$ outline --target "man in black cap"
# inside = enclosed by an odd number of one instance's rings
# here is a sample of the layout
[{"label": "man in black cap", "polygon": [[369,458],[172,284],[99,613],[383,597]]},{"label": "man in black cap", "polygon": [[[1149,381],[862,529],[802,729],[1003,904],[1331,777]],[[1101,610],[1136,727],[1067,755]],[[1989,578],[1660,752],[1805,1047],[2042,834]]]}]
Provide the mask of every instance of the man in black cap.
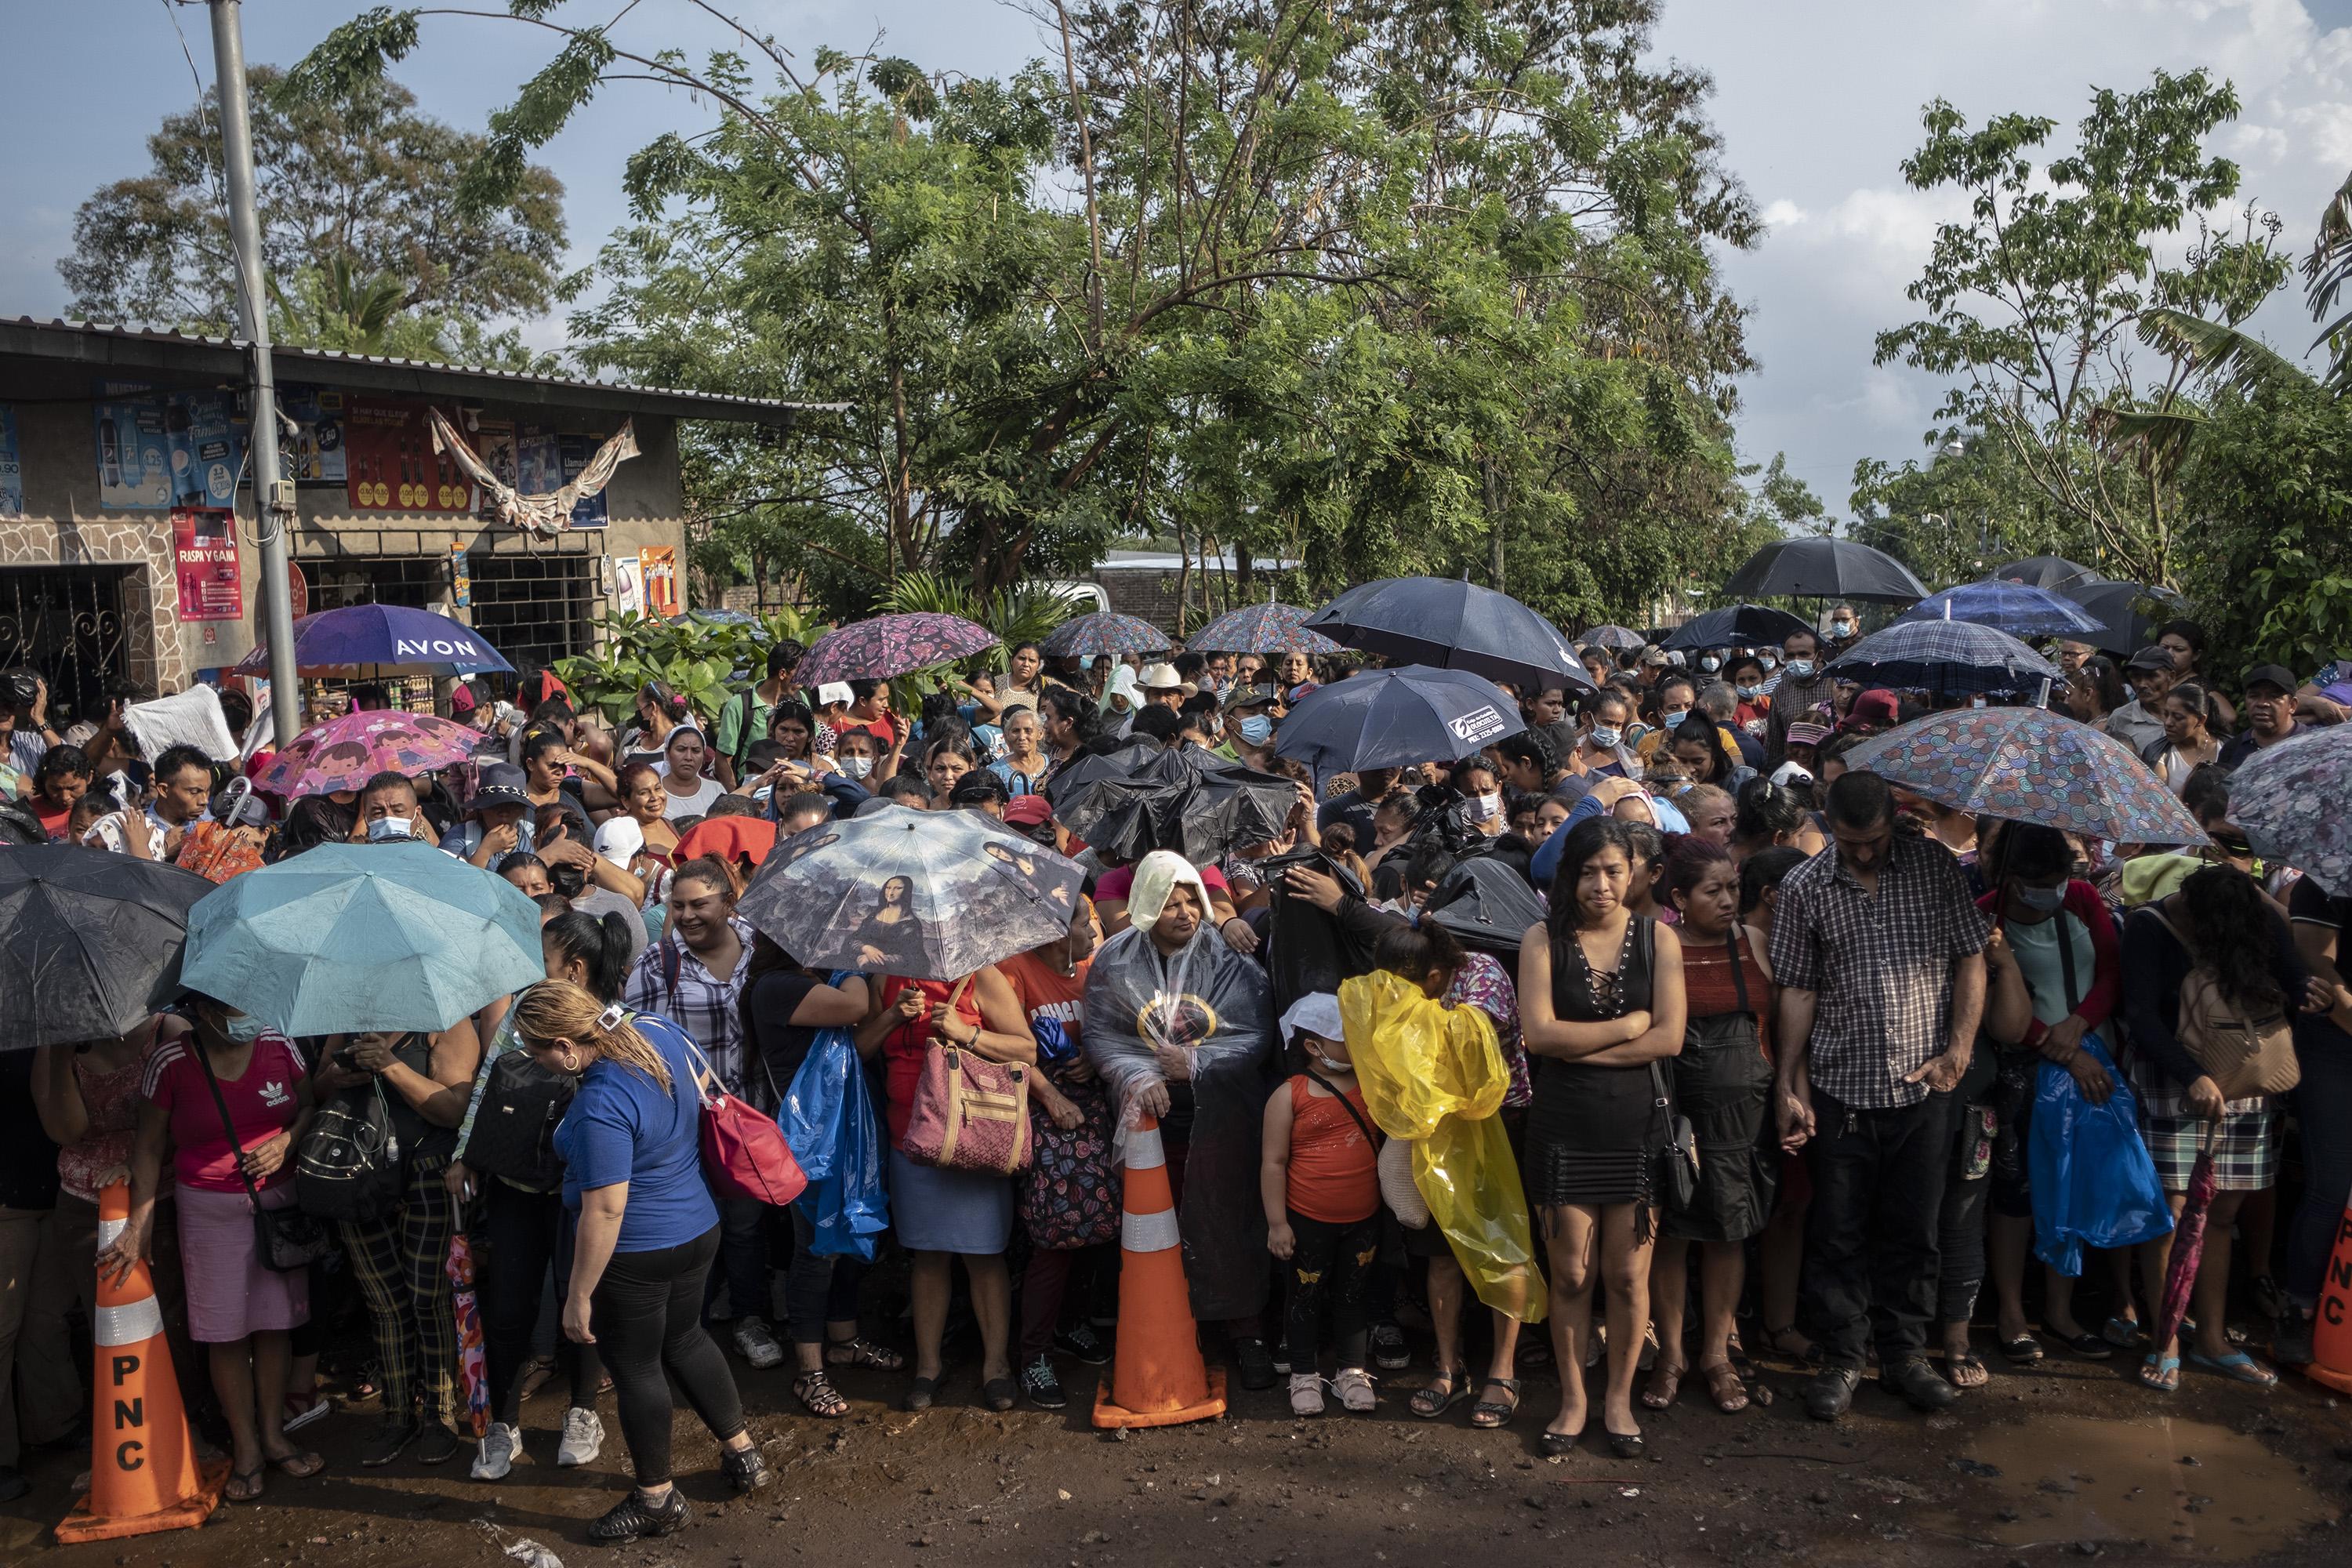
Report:
[{"label": "man in black cap", "polygon": [[476,788],[467,805],[467,822],[443,845],[476,866],[495,873],[509,855],[532,852],[534,830],[526,778],[521,768],[507,763],[485,763],[479,766]]},{"label": "man in black cap", "polygon": [[2287,741],[2298,731],[2295,695],[2298,684],[2293,673],[2282,666],[2273,664],[2255,667],[2248,675],[2244,689],[2244,706],[2249,727],[2223,744],[2218,760],[2224,769],[2233,769],[2257,752]]},{"label": "man in black cap", "polygon": [[2135,755],[2144,754],[2149,746],[2163,738],[2163,726],[2158,711],[2165,695],[2175,682],[2177,669],[2171,656],[2163,648],[2153,645],[2140,648],[2127,659],[2123,675],[2134,692],[2134,700],[2111,711],[2105,721],[2105,732],[2132,750]]}]

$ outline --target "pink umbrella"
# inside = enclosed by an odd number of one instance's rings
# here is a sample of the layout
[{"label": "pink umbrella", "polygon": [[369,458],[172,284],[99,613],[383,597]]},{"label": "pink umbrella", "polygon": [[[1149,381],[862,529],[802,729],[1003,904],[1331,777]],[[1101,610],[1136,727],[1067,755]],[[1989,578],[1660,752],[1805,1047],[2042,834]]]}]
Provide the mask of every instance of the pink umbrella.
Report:
[{"label": "pink umbrella", "polygon": [[305,731],[277,753],[255,781],[255,788],[287,799],[360,788],[374,774],[388,771],[416,778],[442,767],[468,761],[484,737],[470,727],[435,716],[384,710],[352,711]]},{"label": "pink umbrella", "polygon": [[459,1342],[459,1373],[466,1396],[467,1419],[478,1440],[486,1431],[488,1416],[484,1327],[478,1304],[469,1240],[464,1231],[454,1233],[445,1268],[453,1287],[453,1313]]},{"label": "pink umbrella", "polygon": [[2218,1120],[2207,1133],[2187,1190],[2183,1211],[2178,1219],[2168,1261],[2154,1344],[2158,1347],[2170,1343],[2185,1320],[2200,1261],[2208,1212],[2219,1185],[2211,1150],[2221,1124]]}]

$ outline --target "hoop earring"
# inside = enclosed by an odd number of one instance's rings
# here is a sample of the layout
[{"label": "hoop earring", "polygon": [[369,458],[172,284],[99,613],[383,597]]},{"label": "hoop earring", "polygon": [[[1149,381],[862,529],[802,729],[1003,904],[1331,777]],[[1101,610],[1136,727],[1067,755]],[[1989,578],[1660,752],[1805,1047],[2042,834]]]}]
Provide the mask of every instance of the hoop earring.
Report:
[{"label": "hoop earring", "polygon": [[568,1074],[576,1074],[581,1070],[574,1054],[567,1050],[562,1058],[562,1068]]}]

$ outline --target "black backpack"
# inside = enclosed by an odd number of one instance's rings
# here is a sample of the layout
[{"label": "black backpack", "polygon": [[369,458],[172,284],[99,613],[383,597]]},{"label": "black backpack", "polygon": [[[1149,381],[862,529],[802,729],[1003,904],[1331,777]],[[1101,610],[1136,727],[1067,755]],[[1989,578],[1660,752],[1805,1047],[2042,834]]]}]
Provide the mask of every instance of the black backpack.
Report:
[{"label": "black backpack", "polygon": [[296,1159],[297,1204],[303,1212],[324,1219],[360,1223],[374,1220],[397,1205],[404,1190],[403,1152],[380,1079],[341,1092],[320,1110]]},{"label": "black backpack", "polygon": [[509,1049],[493,1059],[466,1145],[457,1157],[470,1169],[503,1178],[536,1192],[552,1192],[561,1186],[564,1163],[553,1145],[554,1134],[577,1089],[577,1079],[542,1067],[521,1049]]}]

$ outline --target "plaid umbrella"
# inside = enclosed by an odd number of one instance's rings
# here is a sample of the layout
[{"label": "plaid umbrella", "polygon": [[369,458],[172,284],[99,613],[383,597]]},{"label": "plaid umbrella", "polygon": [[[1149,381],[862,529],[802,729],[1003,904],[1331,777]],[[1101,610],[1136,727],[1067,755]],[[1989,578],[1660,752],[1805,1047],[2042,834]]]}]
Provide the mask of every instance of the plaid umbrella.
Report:
[{"label": "plaid umbrella", "polygon": [[1870,686],[1925,690],[1938,698],[1981,693],[2033,692],[2043,679],[2057,685],[2063,679],[2056,668],[2013,636],[1971,621],[1900,621],[1866,637],[1827,667],[1830,673]]},{"label": "plaid umbrella", "polygon": [[1143,619],[1104,610],[1078,616],[1062,623],[1045,639],[1041,649],[1048,657],[1143,655],[1164,652],[1172,646],[1168,636]]},{"label": "plaid umbrella", "polygon": [[865,679],[886,679],[961,658],[995,646],[999,639],[986,628],[962,617],[942,613],[915,613],[880,616],[844,626],[819,638],[807,651],[793,679],[804,689],[831,682]]},{"label": "plaid umbrella", "polygon": [[278,753],[255,781],[256,789],[288,799],[361,787],[374,774],[389,771],[415,778],[447,765],[470,761],[483,735],[470,727],[433,715],[372,709],[348,713],[305,730]]},{"label": "plaid umbrella", "polygon": [[1873,772],[1939,805],[1997,819],[2042,825],[2067,832],[2126,844],[2202,844],[2207,837],[2170,790],[2128,748],[2099,731],[2054,712],[2034,708],[1990,708],[1938,712],[1865,742],[1848,755],[1848,766]]},{"label": "plaid umbrella", "polygon": [[817,970],[846,968],[920,979],[952,980],[1066,934],[1084,873],[1076,863],[973,811],[924,812],[892,805],[851,819],[816,824],[777,845],[743,896],[739,912],[799,962]]},{"label": "plaid umbrella", "polygon": [[1301,624],[1312,611],[1275,602],[1241,607],[1217,617],[1187,640],[1190,649],[1205,653],[1301,653],[1318,655],[1339,652],[1341,645]]},{"label": "plaid umbrella", "polygon": [[1899,621],[1935,620],[1964,621],[1990,626],[2018,637],[2043,635],[2077,638],[2100,630],[2100,623],[2078,605],[2046,588],[2013,582],[1986,581],[1958,585],[1929,596],[1897,617]]},{"label": "plaid umbrella", "polygon": [[2211,1149],[2221,1124],[2217,1120],[2209,1129],[2191,1174],[2182,1211],[2176,1223],[2153,1342],[2158,1350],[2174,1339],[2186,1317],[2200,1265],[2209,1210],[2219,1184]]},{"label": "plaid umbrella", "polygon": [[466,1415],[474,1436],[478,1439],[486,1433],[489,1415],[484,1327],[478,1302],[469,1239],[464,1230],[454,1232],[444,1268],[453,1286],[453,1313],[459,1343],[459,1374],[466,1399]]},{"label": "plaid umbrella", "polygon": [[2352,814],[2344,809],[2347,784],[2352,784],[2352,724],[2305,730],[2278,745],[2256,749],[2240,766],[2231,779],[2231,818],[2242,827],[2258,853],[2299,868],[2335,896],[2352,896]]},{"label": "plaid umbrella", "polygon": [[1615,624],[1603,624],[1587,629],[1573,640],[1580,647],[1599,647],[1614,652],[1630,651],[1645,646],[1648,640],[1639,632]]}]

